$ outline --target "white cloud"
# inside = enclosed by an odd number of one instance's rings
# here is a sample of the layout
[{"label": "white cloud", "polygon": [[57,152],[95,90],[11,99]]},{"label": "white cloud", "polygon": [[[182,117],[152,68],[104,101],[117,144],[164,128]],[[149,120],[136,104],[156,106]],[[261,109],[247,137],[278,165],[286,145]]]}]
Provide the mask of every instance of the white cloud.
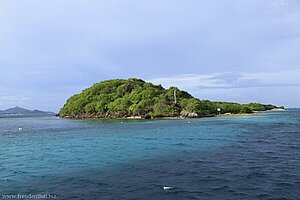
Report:
[{"label": "white cloud", "polygon": [[176,86],[183,90],[187,91],[196,97],[203,99],[208,99],[214,101],[224,101],[244,103],[254,102],[267,103],[289,107],[299,107],[299,99],[296,91],[299,91],[300,87],[300,69],[288,70],[272,72],[240,73],[225,73],[203,74],[196,74],[182,75],[150,79],[147,81],[157,84],[161,84],[167,88],[172,86]]},{"label": "white cloud", "polygon": [[215,74],[204,74],[206,75],[191,74],[175,76],[167,77],[156,78],[148,80],[148,81],[153,83],[156,84],[162,84],[164,87],[168,88],[172,86],[177,86],[184,89],[188,90],[200,87],[218,88],[229,87],[230,85],[221,80],[217,79],[214,78],[223,74],[219,74],[213,73]]},{"label": "white cloud", "polygon": [[281,87],[300,86],[300,69],[290,70],[272,72],[243,73],[236,73],[228,72],[224,73],[202,74],[193,74],[164,77],[150,79],[147,81],[157,84],[161,84],[167,88],[173,86],[177,86],[182,89],[196,92],[201,89],[211,89],[234,88],[243,88],[266,87]]},{"label": "white cloud", "polygon": [[[272,87],[276,86],[285,87],[296,86],[300,86],[300,69],[297,69],[293,70],[289,70],[273,72],[252,73],[241,73],[240,83],[250,81],[248,85],[245,85],[245,87]],[[239,85],[235,85],[237,86],[235,87],[239,87]],[[243,86],[244,85],[240,85],[242,88]],[[255,83],[256,80],[256,85]]]}]

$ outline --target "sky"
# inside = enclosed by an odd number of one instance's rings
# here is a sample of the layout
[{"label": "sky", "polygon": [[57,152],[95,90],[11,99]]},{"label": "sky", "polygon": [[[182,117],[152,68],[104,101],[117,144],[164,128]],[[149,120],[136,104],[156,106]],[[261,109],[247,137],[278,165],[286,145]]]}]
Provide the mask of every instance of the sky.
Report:
[{"label": "sky", "polygon": [[137,77],[165,87],[175,86],[187,91],[198,98],[219,101],[229,101],[243,103],[255,102],[268,103],[290,107],[300,107],[300,0],[294,0],[148,0],[18,0],[0,0],[0,110],[16,106],[58,112],[68,98],[97,82],[109,79]]}]

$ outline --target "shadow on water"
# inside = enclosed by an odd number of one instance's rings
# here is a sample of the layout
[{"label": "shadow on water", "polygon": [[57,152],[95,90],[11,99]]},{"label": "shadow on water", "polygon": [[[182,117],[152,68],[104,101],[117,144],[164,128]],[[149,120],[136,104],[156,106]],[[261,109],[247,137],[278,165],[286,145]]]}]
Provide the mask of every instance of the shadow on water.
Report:
[{"label": "shadow on water", "polygon": [[[233,146],[211,151],[204,151],[182,152],[172,155],[161,156],[154,159],[143,160],[121,165],[121,164],[99,169],[95,168],[89,168],[78,171],[63,173],[59,175],[36,177],[11,190],[3,191],[7,194],[12,193],[47,193],[56,194],[59,199],[175,199],[297,199],[300,194],[299,188],[300,188],[299,162],[292,159],[293,155],[278,154],[277,150],[271,149],[270,151],[260,152],[250,143],[246,149],[243,142]],[[282,165],[281,159],[285,159],[285,155],[291,158]],[[170,186],[172,189],[164,191],[163,186]],[[16,185],[11,182],[11,186]]]}]

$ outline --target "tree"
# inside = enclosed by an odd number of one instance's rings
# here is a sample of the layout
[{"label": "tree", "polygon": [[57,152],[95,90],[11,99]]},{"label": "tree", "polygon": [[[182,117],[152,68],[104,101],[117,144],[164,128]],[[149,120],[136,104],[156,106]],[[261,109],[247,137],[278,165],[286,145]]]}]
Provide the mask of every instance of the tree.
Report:
[{"label": "tree", "polygon": [[[130,115],[149,115],[153,117],[170,116],[179,116],[181,112],[187,114],[192,113],[196,113],[200,116],[207,116],[213,114],[217,114],[217,108],[221,108],[222,113],[228,112],[233,113],[250,113],[254,111],[261,111],[276,108],[274,105],[267,105],[256,103],[242,104],[227,102],[213,102],[206,100],[200,100],[193,97],[188,92],[182,91],[176,87],[172,87],[168,89],[164,89],[161,85],[153,85],[152,83],[148,83],[140,79],[133,78],[126,80],[120,79],[108,80],[97,83],[91,87],[84,90],[79,94],[76,94],[69,98],[59,112],[60,116],[79,117],[91,114],[91,116],[112,117],[122,117]],[[176,103],[175,100],[175,94],[176,96]]]},{"label": "tree", "polygon": [[122,117],[128,114],[129,108],[131,104],[132,104],[130,100],[126,98],[119,98],[114,101],[108,104],[108,112],[119,117]]}]

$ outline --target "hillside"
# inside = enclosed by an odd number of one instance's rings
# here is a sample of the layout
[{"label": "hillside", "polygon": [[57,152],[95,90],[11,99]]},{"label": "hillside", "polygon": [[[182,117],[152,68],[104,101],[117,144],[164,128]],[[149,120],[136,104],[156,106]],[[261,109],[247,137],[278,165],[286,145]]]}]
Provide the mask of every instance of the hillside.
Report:
[{"label": "hillside", "polygon": [[194,97],[187,92],[174,87],[167,89],[164,88],[160,85],[155,85],[136,78],[132,78],[127,80],[121,79],[108,80],[97,83],[91,87],[82,91],[80,94],[76,94],[69,98],[59,112],[59,116],[67,118],[119,118],[137,116],[144,118],[175,117],[198,117],[213,116],[218,114],[217,108],[221,108],[221,113],[251,113],[254,111],[263,111],[277,108],[273,105],[267,105],[255,103],[246,104],[242,104],[226,102],[212,102],[208,100],[200,100]]},{"label": "hillside", "polygon": [[30,110],[19,107],[13,107],[15,108],[11,108],[4,110],[0,110],[0,117],[12,117],[16,116],[20,117],[31,116],[51,116],[55,115],[55,113],[42,111],[38,110]]},{"label": "hillside", "polygon": [[7,114],[18,114],[31,112],[30,110],[26,109],[25,109],[17,106],[13,108],[9,108],[5,110],[0,110],[0,113]]}]

